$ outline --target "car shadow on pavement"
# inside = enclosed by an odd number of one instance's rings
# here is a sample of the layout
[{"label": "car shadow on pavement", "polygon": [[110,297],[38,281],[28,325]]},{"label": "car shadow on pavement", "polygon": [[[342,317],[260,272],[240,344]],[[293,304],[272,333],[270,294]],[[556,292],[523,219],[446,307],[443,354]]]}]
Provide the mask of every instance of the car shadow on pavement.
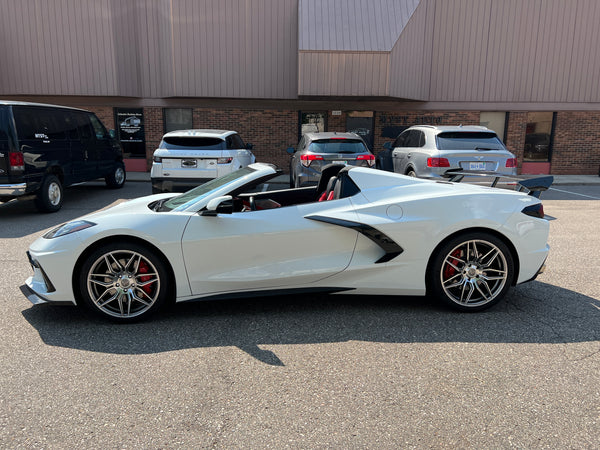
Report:
[{"label": "car shadow on pavement", "polygon": [[351,340],[390,343],[429,343],[452,342],[487,343],[566,343],[595,341],[600,339],[600,300],[545,283],[533,282],[512,289],[505,301],[490,310],[480,313],[460,313],[449,310],[433,300],[419,297],[382,297],[335,295],[276,296],[259,299],[210,301],[179,304],[146,322],[124,325],[103,321],[78,308],[43,305],[33,306],[22,313],[47,345],[113,354],[148,354],[193,348],[235,346],[263,363],[279,367],[284,364],[272,351],[260,349],[262,345],[314,344],[344,342]]}]

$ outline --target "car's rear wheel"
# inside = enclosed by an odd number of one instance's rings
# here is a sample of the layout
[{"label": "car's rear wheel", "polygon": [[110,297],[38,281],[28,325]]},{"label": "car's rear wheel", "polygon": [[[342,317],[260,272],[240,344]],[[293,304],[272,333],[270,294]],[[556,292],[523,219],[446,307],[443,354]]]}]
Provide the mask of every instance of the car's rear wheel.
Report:
[{"label": "car's rear wheel", "polygon": [[169,275],[165,265],[155,253],[144,246],[132,243],[116,242],[102,247],[94,251],[86,258],[79,274],[79,286],[81,297],[84,303],[91,311],[105,318],[120,322],[131,322],[145,318],[156,312],[166,301],[168,294]]},{"label": "car's rear wheel", "polygon": [[494,235],[482,232],[459,235],[448,241],[434,254],[428,275],[428,288],[431,293],[450,306],[461,311],[479,311],[490,307],[499,302],[506,294],[512,284],[515,273],[513,258],[511,252],[503,241]]},{"label": "car's rear wheel", "polygon": [[126,179],[126,175],[125,168],[123,164],[118,164],[109,175],[108,174],[105,178],[106,185],[110,188],[115,188],[113,189],[121,188],[124,186]]},{"label": "car's rear wheel", "polygon": [[415,171],[411,168],[406,174],[408,176],[413,177],[417,177],[417,175]]},{"label": "car's rear wheel", "polygon": [[63,201],[63,187],[58,177],[52,174],[47,174],[45,177],[35,199],[35,204],[38,210],[44,212],[56,212],[61,208]]}]

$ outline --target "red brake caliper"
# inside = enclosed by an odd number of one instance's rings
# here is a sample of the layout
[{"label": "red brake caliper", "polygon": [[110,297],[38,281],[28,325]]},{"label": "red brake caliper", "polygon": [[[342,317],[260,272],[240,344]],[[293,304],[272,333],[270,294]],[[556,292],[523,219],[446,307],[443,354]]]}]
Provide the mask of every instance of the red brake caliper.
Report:
[{"label": "red brake caliper", "polygon": [[[147,273],[149,272],[149,268],[146,262],[141,260],[138,269],[138,273],[143,274],[143,273]],[[152,286],[153,283],[150,283],[150,284],[142,286],[141,288],[145,293],[149,295],[151,294]],[[148,275],[149,276],[143,276],[139,277],[140,282],[145,282],[149,281],[152,277]]]},{"label": "red brake caliper", "polygon": [[[456,274],[456,269],[451,265],[447,263],[446,264],[443,274],[446,281]],[[461,255],[461,251],[460,249],[456,249],[456,250],[452,252],[450,256],[455,257],[460,257]],[[455,259],[452,259],[448,262],[450,262],[456,266],[458,266],[459,262],[459,261]]]}]

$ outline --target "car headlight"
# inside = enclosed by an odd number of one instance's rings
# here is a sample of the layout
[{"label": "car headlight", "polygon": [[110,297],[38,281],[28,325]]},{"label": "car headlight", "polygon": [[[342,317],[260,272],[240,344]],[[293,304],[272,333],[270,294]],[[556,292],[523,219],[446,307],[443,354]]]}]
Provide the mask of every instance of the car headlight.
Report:
[{"label": "car headlight", "polygon": [[78,220],[70,222],[61,225],[55,228],[43,235],[43,238],[48,239],[56,238],[89,228],[96,225],[95,223],[84,220]]}]

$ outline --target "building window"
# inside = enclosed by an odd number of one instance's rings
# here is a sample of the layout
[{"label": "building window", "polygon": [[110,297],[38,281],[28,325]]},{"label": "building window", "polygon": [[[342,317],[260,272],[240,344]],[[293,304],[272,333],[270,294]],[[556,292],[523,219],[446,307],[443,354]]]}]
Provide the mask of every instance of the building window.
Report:
[{"label": "building window", "polygon": [[361,136],[372,151],[374,142],[374,115],[373,111],[348,111],[346,118],[346,131],[355,133]]},{"label": "building window", "polygon": [[550,162],[553,134],[553,125],[554,113],[550,112],[528,112],[527,117],[526,134],[525,138],[524,159],[525,162]]},{"label": "building window", "polygon": [[300,112],[300,137],[306,133],[313,132],[323,132],[327,130],[327,121],[326,123],[327,116],[327,112]]},{"label": "building window", "polygon": [[164,108],[164,133],[172,131],[178,130],[193,129],[193,116],[191,108]]},{"label": "building window", "polygon": [[505,139],[506,121],[507,112],[480,112],[480,125],[488,128],[496,132],[498,136],[504,143]]}]

